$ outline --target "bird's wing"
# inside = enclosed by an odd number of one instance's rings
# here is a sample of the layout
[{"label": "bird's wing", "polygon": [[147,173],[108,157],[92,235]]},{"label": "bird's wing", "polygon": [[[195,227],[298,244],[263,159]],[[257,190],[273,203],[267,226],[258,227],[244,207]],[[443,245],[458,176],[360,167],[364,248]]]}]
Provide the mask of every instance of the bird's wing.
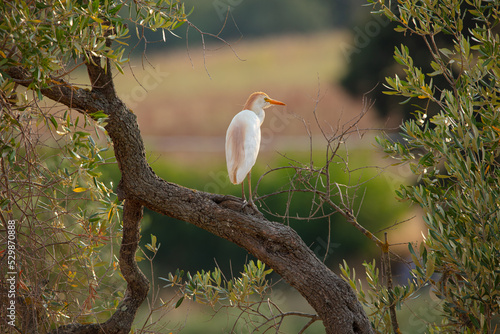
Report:
[{"label": "bird's wing", "polygon": [[255,163],[259,151],[261,135],[260,132],[260,120],[254,112],[248,110],[244,110],[236,115],[229,126],[226,135],[226,159],[229,178],[233,184],[238,184],[242,182]]}]

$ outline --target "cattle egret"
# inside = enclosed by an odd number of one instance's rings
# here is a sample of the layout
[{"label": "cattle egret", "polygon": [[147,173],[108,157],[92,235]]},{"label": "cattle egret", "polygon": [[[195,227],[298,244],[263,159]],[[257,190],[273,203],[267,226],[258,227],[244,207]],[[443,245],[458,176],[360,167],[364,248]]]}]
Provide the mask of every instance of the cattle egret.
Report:
[{"label": "cattle egret", "polygon": [[251,170],[255,163],[260,148],[261,134],[260,127],[264,120],[265,115],[264,109],[272,105],[285,105],[285,103],[272,99],[266,94],[262,92],[254,92],[247,100],[242,111],[235,115],[228,128],[226,135],[226,142],[225,146],[227,167],[230,181],[234,184],[242,184],[242,198],[245,202],[245,195],[243,181],[248,175],[249,195],[249,202],[252,206],[251,177]]}]

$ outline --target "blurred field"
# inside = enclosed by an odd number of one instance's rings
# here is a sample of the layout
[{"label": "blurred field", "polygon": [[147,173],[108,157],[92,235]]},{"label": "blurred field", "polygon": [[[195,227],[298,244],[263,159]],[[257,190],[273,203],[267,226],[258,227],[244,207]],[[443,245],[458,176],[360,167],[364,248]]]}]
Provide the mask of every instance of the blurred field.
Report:
[{"label": "blurred field", "polygon": [[[175,153],[189,152],[184,157],[197,153],[197,159],[204,159],[203,153],[217,154],[217,159],[223,159],[223,150],[225,131],[232,117],[241,110],[249,94],[255,91],[265,91],[272,97],[288,103],[286,107],[273,107],[268,110],[263,127],[263,141],[268,140],[262,150],[284,149],[288,146],[307,149],[308,143],[302,119],[314,124],[313,113],[318,97],[317,114],[324,126],[334,128],[358,114],[362,109],[361,99],[348,96],[335,82],[344,74],[346,61],[339,46],[347,37],[346,33],[333,31],[312,35],[295,35],[257,40],[231,42],[231,47],[212,40],[207,41],[205,55],[199,41],[185,48],[149,55],[147,59],[134,59],[126,69],[126,76],[116,81],[119,94],[135,112],[148,147],[153,151]],[[363,120],[361,127],[375,127],[377,122],[373,110]]]}]

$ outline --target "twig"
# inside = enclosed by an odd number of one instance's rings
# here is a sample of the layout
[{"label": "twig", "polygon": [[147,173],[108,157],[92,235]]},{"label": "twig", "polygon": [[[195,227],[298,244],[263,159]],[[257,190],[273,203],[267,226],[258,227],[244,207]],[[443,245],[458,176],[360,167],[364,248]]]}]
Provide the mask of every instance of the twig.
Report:
[{"label": "twig", "polygon": [[[229,47],[238,60],[244,61],[244,59],[240,58],[236,51],[234,49],[232,45],[220,36],[222,30],[225,26],[226,22],[224,22],[222,29],[216,34],[214,34],[202,31],[202,30],[188,20],[186,20],[188,27],[186,30],[186,41],[188,56],[192,66],[194,66],[189,50],[188,39],[189,28],[191,27],[197,31],[200,34],[202,42],[202,50],[204,66],[206,72],[211,80],[211,76],[208,70],[206,59],[206,52],[207,48],[206,47],[205,36],[212,37],[222,42],[225,46]],[[227,15],[226,20],[227,22]]]},{"label": "twig", "polygon": [[387,232],[384,233],[385,241],[382,250],[382,263],[385,274],[386,280],[386,286],[387,286],[389,302],[390,302],[389,309],[392,327],[395,334],[401,334],[396,314],[395,305],[393,301],[393,293],[392,274],[390,260],[389,249],[389,245],[387,237]]}]

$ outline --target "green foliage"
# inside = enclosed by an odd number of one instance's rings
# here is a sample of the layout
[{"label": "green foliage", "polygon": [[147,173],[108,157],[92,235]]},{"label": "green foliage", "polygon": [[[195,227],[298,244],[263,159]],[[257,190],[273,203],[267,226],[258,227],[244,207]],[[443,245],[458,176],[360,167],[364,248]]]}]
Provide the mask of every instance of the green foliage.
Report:
[{"label": "green foliage", "polygon": [[368,310],[367,311],[372,327],[376,329],[378,333],[388,333],[392,332],[392,328],[390,314],[390,307],[394,307],[399,310],[405,302],[414,297],[416,290],[416,285],[409,279],[406,285],[401,285],[388,289],[386,284],[380,277],[379,270],[376,266],[375,259],[370,263],[363,263],[365,270],[367,287],[363,285],[360,279],[356,280],[356,274],[354,269],[350,269],[345,260],[340,266],[342,277],[349,283],[351,287],[357,294],[360,301]]},{"label": "green foliage", "polygon": [[[122,72],[121,65],[129,60],[124,55],[129,35],[128,24],[136,26],[136,33],[140,39],[144,29],[170,31],[182,25],[186,20],[183,4],[177,1],[120,1],[98,0],[91,1],[69,0],[64,2],[58,1],[4,1],[0,3],[0,39],[2,44],[0,50],[0,87],[9,81],[2,69],[12,66],[20,66],[30,72],[33,78],[29,88],[36,90],[41,98],[40,89],[52,84],[51,80],[55,80],[73,70],[64,68],[69,64],[77,64],[82,60],[91,61],[91,55],[110,60],[112,65]],[[107,62],[103,61],[102,65],[106,68]],[[121,13],[128,13],[123,17]]]},{"label": "green foliage", "polygon": [[[1,159],[0,185],[1,221],[16,220],[16,266],[8,271],[17,272],[18,288],[16,295],[19,299],[16,318],[19,328],[51,328],[55,323],[59,324],[74,321],[77,316],[80,320],[104,318],[116,307],[115,302],[121,294],[119,277],[112,278],[118,264],[112,248],[118,249],[119,225],[121,206],[109,185],[100,180],[98,166],[110,162],[103,157],[103,153],[109,149],[109,143],[104,140],[101,125],[81,116],[77,118],[68,111],[47,113],[32,103],[22,107],[7,105],[3,99],[3,107],[0,113],[0,135]],[[32,315],[35,309],[38,315],[36,326]],[[3,266],[0,275],[5,276],[7,268]],[[102,298],[105,294],[114,298]]]},{"label": "green foliage", "polygon": [[[169,283],[166,287],[177,286],[181,288],[182,297],[176,302],[176,307],[179,307],[185,297],[197,302],[214,307],[218,305],[237,307],[241,307],[262,299],[269,287],[266,277],[272,272],[272,269],[266,269],[264,264],[259,259],[257,262],[251,261],[244,266],[244,270],[239,278],[234,278],[227,281],[218,267],[211,271],[206,271],[197,272],[194,276],[187,272],[186,277],[186,281],[183,281],[184,271],[180,270],[176,270],[175,274],[169,273],[168,278],[159,278]],[[258,296],[258,299],[252,299],[251,296]]]},{"label": "green foliage", "polygon": [[[403,45],[395,50],[395,60],[405,67],[405,77],[387,78],[388,93],[406,97],[409,101],[415,98],[428,100],[428,105],[438,105],[438,114],[429,116],[427,107],[415,110],[415,118],[401,125],[402,143],[380,138],[379,143],[389,155],[403,163],[409,163],[413,173],[418,176],[419,185],[401,187],[397,192],[398,198],[418,204],[423,210],[428,233],[418,252],[410,244],[410,251],[416,268],[412,272],[414,283],[419,287],[430,284],[434,293],[442,302],[443,323],[429,323],[429,331],[471,333],[492,333],[500,321],[500,201],[500,147],[500,77],[498,37],[497,33],[500,4],[494,1],[466,1],[466,6],[461,6],[463,1],[415,1],[399,2],[398,11],[391,11],[385,1],[371,1],[381,11],[399,24],[397,31],[419,35],[425,40],[432,58],[433,73],[425,73],[413,64],[412,51]],[[453,48],[441,47],[434,36],[444,34],[452,41]],[[448,84],[438,87],[433,84],[433,77],[443,76]],[[463,21],[473,19],[475,25],[467,30],[463,29]]]}]

